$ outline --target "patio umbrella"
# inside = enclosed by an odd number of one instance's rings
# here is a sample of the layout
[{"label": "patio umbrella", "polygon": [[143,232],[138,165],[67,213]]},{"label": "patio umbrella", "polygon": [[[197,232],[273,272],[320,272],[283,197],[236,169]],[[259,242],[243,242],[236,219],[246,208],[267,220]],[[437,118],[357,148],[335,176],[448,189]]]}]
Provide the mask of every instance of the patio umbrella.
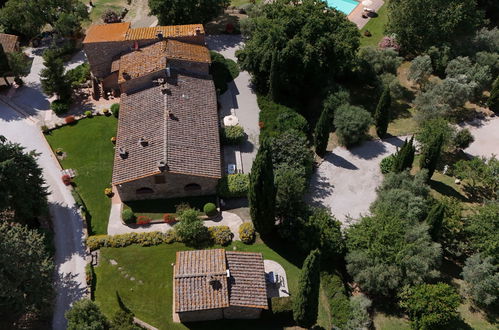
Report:
[{"label": "patio umbrella", "polygon": [[225,126],[234,126],[238,124],[238,118],[234,115],[224,116],[223,121]]},{"label": "patio umbrella", "polygon": [[373,2],[370,0],[364,0],[363,2],[362,0],[362,4],[364,7],[368,7],[372,6]]}]

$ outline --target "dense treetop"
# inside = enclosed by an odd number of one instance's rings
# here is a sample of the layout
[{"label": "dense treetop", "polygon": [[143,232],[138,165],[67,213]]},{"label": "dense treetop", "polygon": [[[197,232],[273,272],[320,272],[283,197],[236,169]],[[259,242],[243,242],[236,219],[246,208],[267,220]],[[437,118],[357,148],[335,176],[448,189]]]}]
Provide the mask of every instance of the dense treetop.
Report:
[{"label": "dense treetop", "polygon": [[216,17],[222,10],[230,4],[230,1],[224,0],[153,0],[149,0],[150,14],[158,16],[159,25],[177,25],[186,24],[205,23]]}]

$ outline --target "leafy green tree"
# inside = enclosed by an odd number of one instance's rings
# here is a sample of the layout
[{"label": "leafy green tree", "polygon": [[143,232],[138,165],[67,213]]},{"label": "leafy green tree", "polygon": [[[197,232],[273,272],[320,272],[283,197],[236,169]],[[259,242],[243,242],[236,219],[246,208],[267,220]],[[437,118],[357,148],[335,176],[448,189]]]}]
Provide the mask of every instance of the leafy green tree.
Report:
[{"label": "leafy green tree", "polygon": [[26,76],[29,72],[30,71],[29,66],[29,62],[28,58],[24,53],[20,52],[14,52],[7,54],[7,55],[11,73],[14,77],[18,78],[22,76]]},{"label": "leafy green tree", "polygon": [[66,312],[65,316],[68,322],[67,329],[70,330],[105,330],[109,329],[110,325],[108,320],[100,310],[97,304],[95,304],[92,300],[88,299],[83,299],[74,303],[70,310]]},{"label": "leafy green tree", "polygon": [[7,86],[8,85],[9,87],[10,84],[7,79],[7,75],[9,74],[11,70],[7,56],[2,45],[0,43],[0,76],[3,76],[4,79]]},{"label": "leafy green tree", "polygon": [[499,266],[494,263],[494,259],[491,257],[487,257],[483,258],[480,254],[475,254],[467,259],[463,268],[462,274],[465,284],[462,288],[462,294],[471,298],[475,305],[485,307],[493,305],[499,298]]},{"label": "leafy green tree", "polygon": [[58,56],[55,51],[47,50],[44,54],[44,64],[45,68],[41,70],[40,74],[41,86],[45,94],[50,96],[57,95],[60,100],[66,101],[70,99],[71,95],[71,82],[65,74],[65,71],[62,59]]},{"label": "leafy green tree", "polygon": [[427,54],[430,56],[433,69],[434,73],[441,77],[445,77],[445,70],[448,64],[452,57],[451,49],[448,45],[444,45],[440,47],[432,46],[427,50]]},{"label": "leafy green tree", "polygon": [[265,141],[260,147],[257,154],[250,173],[250,180],[248,196],[251,217],[256,230],[262,235],[268,234],[275,228],[275,212],[276,190],[274,182],[274,175],[271,152],[269,149],[268,143]]},{"label": "leafy green tree", "polygon": [[431,237],[434,241],[438,241],[440,237],[445,213],[445,205],[439,202],[437,202],[431,209],[427,216],[425,221],[429,227],[429,232]]},{"label": "leafy green tree", "polygon": [[433,69],[431,59],[427,54],[423,56],[419,56],[414,59],[411,64],[408,77],[409,79],[414,81],[420,85],[421,89],[425,89],[428,82],[429,76],[433,73]]},{"label": "leafy green tree", "polygon": [[318,155],[322,157],[325,155],[327,146],[329,139],[329,133],[331,129],[331,123],[329,120],[331,116],[325,107],[322,111],[318,121],[315,128],[314,135],[314,142],[315,150]]},{"label": "leafy green tree", "polygon": [[45,214],[47,207],[47,196],[48,194],[43,177],[41,168],[37,165],[36,158],[37,154],[33,152],[26,153],[21,145],[8,142],[3,136],[0,136],[0,211],[13,211],[15,221],[25,224],[34,225],[38,224],[33,220],[39,216]]},{"label": "leafy green tree", "polygon": [[119,310],[119,311],[115,313],[111,321],[111,325],[110,330],[140,330],[143,329],[137,326],[133,323],[133,319],[134,317],[132,313],[124,310]]},{"label": "leafy green tree", "polygon": [[467,148],[470,144],[474,142],[474,138],[469,129],[465,128],[457,132],[454,138],[454,143],[453,143],[456,149],[462,150]]},{"label": "leafy green tree", "polygon": [[372,323],[371,318],[369,314],[369,309],[372,305],[372,301],[363,294],[359,294],[350,297],[351,317],[346,324],[342,329],[349,330],[370,329]]},{"label": "leafy green tree", "polygon": [[357,223],[351,226],[347,232],[347,246],[349,252],[346,257],[348,271],[364,292],[385,296],[392,296],[396,293],[405,285],[411,285],[421,283],[438,275],[437,268],[441,259],[441,252],[440,245],[431,241],[428,231],[428,227],[425,223],[412,222],[390,215],[381,214],[363,218]]},{"label": "leafy green tree", "polygon": [[288,168],[290,167],[297,170],[302,176],[307,177],[311,176],[314,159],[312,150],[309,147],[309,143],[305,135],[298,131],[293,129],[285,131],[282,135],[271,137],[268,142],[271,153],[274,172],[283,167]]},{"label": "leafy green tree", "polygon": [[490,95],[487,101],[487,106],[488,104],[489,109],[496,113],[499,113],[499,75],[495,80],[493,84],[492,88],[490,92]]},{"label": "leafy green tree", "polygon": [[457,310],[461,300],[454,288],[445,283],[438,283],[436,284],[422,284],[415,286],[405,288],[400,295],[400,306],[406,310],[411,321],[412,328],[417,329],[442,329],[448,327],[452,321],[456,320],[459,314]]},{"label": "leafy green tree", "polygon": [[187,209],[182,211],[179,217],[180,221],[175,227],[175,231],[179,236],[183,243],[187,244],[185,245],[195,246],[199,245],[206,241],[208,237],[208,233],[207,229],[204,225],[202,220],[198,216],[198,211],[193,209]]},{"label": "leafy green tree", "polygon": [[405,140],[402,146],[393,157],[392,171],[396,173],[401,173],[407,169],[411,170],[414,159],[415,151],[415,147],[413,143],[414,136],[409,141]]},{"label": "leafy green tree", "polygon": [[385,48],[385,49],[373,47],[363,47],[360,49],[359,56],[363,70],[363,71],[369,75],[370,72],[379,75],[385,73],[397,74],[397,69],[403,61],[403,58],[398,56],[398,52],[392,48]]},{"label": "leafy green tree", "polygon": [[88,19],[89,15],[86,7],[84,3],[78,0],[9,0],[4,7],[0,9],[0,21],[7,31],[16,34],[20,34],[29,38],[36,37],[48,23],[49,25],[64,36],[71,36],[75,33],[81,30],[81,22]]},{"label": "leafy green tree", "polygon": [[454,173],[457,177],[466,181],[464,184],[466,192],[474,198],[489,199],[497,199],[499,191],[499,160],[494,156],[489,159],[482,157],[483,158],[476,157],[470,160],[462,160],[457,162],[454,166]]},{"label": "leafy green tree", "polygon": [[439,134],[430,142],[430,144],[424,147],[423,150],[420,161],[420,168],[428,170],[428,175],[427,179],[430,180],[436,168],[441,155],[443,143],[443,136]]},{"label": "leafy green tree", "polygon": [[330,262],[332,257],[337,259],[343,255],[346,249],[344,240],[341,231],[341,223],[335,218],[327,208],[314,208],[311,215],[309,217],[306,226],[307,229],[304,232],[306,236],[302,240],[304,245],[308,246],[309,250],[318,249],[321,251],[322,258],[324,262]]},{"label": "leafy green tree", "polygon": [[284,166],[275,170],[276,199],[276,215],[280,217],[285,218],[290,216],[294,217],[305,207],[303,199],[307,186],[306,178],[305,178],[301,170],[291,167]]},{"label": "leafy green tree", "polygon": [[149,0],[150,14],[158,17],[159,23],[161,25],[177,25],[186,24],[207,23],[218,15],[222,13],[222,10],[230,4],[230,1],[224,0],[193,0],[189,1],[181,0]]},{"label": "leafy green tree", "polygon": [[19,224],[9,223],[2,219],[0,223],[0,267],[2,270],[0,273],[0,314],[5,315],[15,314],[14,315],[30,312],[48,312],[53,296],[52,280],[54,265],[44,242],[44,238],[38,231],[29,229],[25,226]]},{"label": "leafy green tree", "polygon": [[366,136],[370,126],[373,122],[372,118],[369,112],[360,107],[344,104],[338,108],[335,116],[334,123],[336,129],[336,133],[341,144],[342,144],[348,147],[358,143]]},{"label": "leafy green tree", "polygon": [[379,100],[375,113],[374,118],[377,134],[382,139],[386,134],[390,118],[390,114],[391,100],[390,90],[388,86],[385,86],[382,94]]},{"label": "leafy green tree", "polygon": [[347,72],[353,67],[359,45],[359,33],[357,27],[345,18],[344,14],[334,10],[326,10],[326,3],[312,0],[303,0],[299,6],[291,5],[294,1],[286,0],[280,0],[262,6],[256,15],[251,15],[245,24],[248,39],[243,49],[237,53],[241,68],[251,73],[254,84],[260,92],[267,93],[273,84],[272,96],[288,101],[301,101],[310,94],[315,94],[323,88],[325,82],[331,81],[334,77]]},{"label": "leafy green tree", "polygon": [[456,131],[450,124],[446,119],[440,118],[436,118],[423,122],[418,133],[416,134],[416,138],[418,142],[419,142],[423,149],[427,147],[431,144],[434,139],[436,135],[442,135],[443,139],[443,150],[447,151],[451,151],[453,148],[453,143],[455,139]]},{"label": "leafy green tree", "polygon": [[320,260],[321,256],[319,250],[313,250],[305,260],[303,266],[300,276],[298,286],[298,292],[294,299],[293,314],[294,319],[299,326],[309,328],[315,324],[317,320],[319,299],[320,275]]},{"label": "leafy green tree", "polygon": [[329,93],[323,102],[323,111],[327,111],[329,117],[328,119],[331,133],[334,130],[334,121],[335,113],[337,108],[344,104],[348,104],[350,100],[350,96],[348,91],[343,89],[339,89],[338,91]]},{"label": "leafy green tree", "polygon": [[482,91],[489,86],[492,80],[492,73],[490,67],[474,63],[467,57],[457,57],[449,62],[445,71],[447,78],[453,78],[470,86],[471,90],[473,91],[472,98],[475,99],[481,97]]},{"label": "leafy green tree", "polygon": [[468,217],[465,228],[470,244],[471,249],[476,253],[480,253],[484,257],[490,256],[496,259],[499,254],[499,202],[490,202],[479,208],[477,212]]},{"label": "leafy green tree", "polygon": [[477,9],[476,0],[443,0],[439,1],[429,0],[397,0],[390,3],[388,7],[388,17],[389,17],[387,29],[389,33],[393,33],[397,35],[397,40],[405,53],[418,54],[426,50],[432,46],[439,46],[445,43],[453,40],[457,37],[471,33],[482,20],[482,12]]}]

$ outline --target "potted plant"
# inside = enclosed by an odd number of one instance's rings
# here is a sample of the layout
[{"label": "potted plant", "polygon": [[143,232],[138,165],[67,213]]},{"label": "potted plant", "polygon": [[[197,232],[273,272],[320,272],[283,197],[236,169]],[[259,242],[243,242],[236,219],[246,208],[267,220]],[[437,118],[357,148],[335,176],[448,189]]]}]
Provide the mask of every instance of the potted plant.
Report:
[{"label": "potted plant", "polygon": [[112,190],[112,188],[108,188],[110,187],[104,189],[104,191],[105,195],[109,197],[112,197],[114,194]]}]

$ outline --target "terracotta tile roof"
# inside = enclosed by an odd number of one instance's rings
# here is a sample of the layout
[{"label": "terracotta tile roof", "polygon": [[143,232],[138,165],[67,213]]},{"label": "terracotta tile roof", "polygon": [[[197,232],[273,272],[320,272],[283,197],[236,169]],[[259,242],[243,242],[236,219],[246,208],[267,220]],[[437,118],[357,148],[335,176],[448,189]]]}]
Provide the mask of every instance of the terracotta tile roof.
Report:
[{"label": "terracotta tile roof", "polygon": [[184,60],[198,62],[211,63],[211,59],[209,51],[207,47],[205,46],[186,43],[173,40],[168,40],[166,47],[166,55],[168,58]]},{"label": "terracotta tile roof", "polygon": [[123,23],[117,23],[97,25],[92,25],[86,32],[86,36],[83,43],[111,42],[120,41],[124,41],[126,36],[127,31],[130,29],[130,22],[125,22]]},{"label": "terracotta tile roof", "polygon": [[8,34],[0,33],[0,43],[2,46],[5,52],[12,52],[16,51],[16,47],[18,42],[18,36],[10,34]]},{"label": "terracotta tile roof", "polygon": [[221,308],[228,307],[229,305],[226,271],[225,251],[222,249],[215,249],[211,250],[181,251],[176,252],[176,263],[174,267],[175,303],[175,312],[181,312]]},{"label": "terracotta tile roof", "polygon": [[231,278],[230,285],[230,306],[241,306],[268,309],[265,274],[262,253],[236,252],[226,251],[227,264],[230,271]]},{"label": "terracotta tile roof", "polygon": [[165,51],[167,41],[162,41],[121,56],[119,64],[119,70],[118,81],[120,84],[128,80],[140,77],[166,68],[166,60]]},{"label": "terracotta tile roof", "polygon": [[204,35],[204,29],[202,24],[192,24],[190,25],[184,25],[164,26],[152,27],[138,28],[134,28],[129,30],[126,36],[126,40],[140,40],[153,39],[157,38],[158,31],[162,33],[164,38],[194,36],[198,34],[197,29],[199,32],[199,34]]},{"label": "terracotta tile roof", "polygon": [[[211,250],[179,251],[176,255],[176,263],[174,267],[175,302],[175,312],[181,312],[221,308],[232,306],[239,306],[268,309],[264,265],[261,253],[236,252],[225,251],[221,248]],[[229,269],[230,279],[227,278],[226,269]]]},{"label": "terracotta tile roof", "polygon": [[[163,93],[160,86],[155,86],[129,95],[122,94],[113,172],[113,185],[134,180],[160,172],[157,166],[158,161],[165,160],[169,171],[173,173],[219,178],[221,177],[221,165],[219,131],[216,95],[213,81],[208,77],[179,74],[172,70],[171,77],[166,79],[167,93]],[[124,148],[128,154],[125,159],[120,158],[119,147]],[[139,138],[143,138],[148,142],[148,146],[143,146],[138,143]]]}]

